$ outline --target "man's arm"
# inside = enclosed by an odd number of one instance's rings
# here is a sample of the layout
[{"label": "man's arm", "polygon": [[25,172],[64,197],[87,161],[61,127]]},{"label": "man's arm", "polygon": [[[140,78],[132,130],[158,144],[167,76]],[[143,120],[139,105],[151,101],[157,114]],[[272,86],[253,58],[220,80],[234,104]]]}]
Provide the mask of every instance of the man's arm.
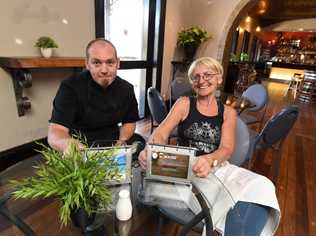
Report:
[{"label": "man's arm", "polygon": [[119,141],[123,143],[122,144],[131,138],[135,131],[136,127],[136,123],[134,122],[132,123],[127,123],[123,124],[120,128]]},{"label": "man's arm", "polygon": [[69,134],[69,129],[64,126],[58,124],[52,123],[49,124],[48,133],[48,142],[51,147],[56,150],[63,152],[65,151],[68,145],[70,138],[71,138]]}]

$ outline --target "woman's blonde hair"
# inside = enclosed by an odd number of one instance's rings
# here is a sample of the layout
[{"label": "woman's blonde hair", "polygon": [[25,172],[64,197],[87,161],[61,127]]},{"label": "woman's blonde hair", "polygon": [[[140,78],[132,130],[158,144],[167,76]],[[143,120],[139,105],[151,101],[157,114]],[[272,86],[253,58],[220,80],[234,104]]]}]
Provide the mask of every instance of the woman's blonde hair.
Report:
[{"label": "woman's blonde hair", "polygon": [[192,76],[193,73],[197,66],[204,65],[216,73],[218,73],[221,77],[223,74],[223,68],[221,64],[218,61],[211,57],[201,57],[192,62],[192,63],[189,68],[188,72],[188,76],[191,81]]}]

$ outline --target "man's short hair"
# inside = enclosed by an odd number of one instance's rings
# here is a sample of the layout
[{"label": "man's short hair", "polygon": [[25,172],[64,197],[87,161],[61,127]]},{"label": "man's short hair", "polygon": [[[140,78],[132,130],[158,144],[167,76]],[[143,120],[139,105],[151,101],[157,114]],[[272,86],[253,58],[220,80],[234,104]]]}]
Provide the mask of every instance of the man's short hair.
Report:
[{"label": "man's short hair", "polygon": [[111,42],[108,40],[104,38],[97,38],[93,40],[88,43],[86,47],[86,57],[88,60],[89,56],[89,50],[92,45],[97,42],[103,42],[110,45],[114,50],[115,52],[115,56],[117,59],[117,51],[115,47],[112,42]]}]

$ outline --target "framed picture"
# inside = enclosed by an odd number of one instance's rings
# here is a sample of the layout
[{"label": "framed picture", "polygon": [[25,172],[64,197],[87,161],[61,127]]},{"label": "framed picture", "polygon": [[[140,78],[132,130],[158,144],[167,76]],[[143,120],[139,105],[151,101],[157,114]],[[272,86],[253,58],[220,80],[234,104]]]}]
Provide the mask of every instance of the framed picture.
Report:
[{"label": "framed picture", "polygon": [[[85,153],[85,158],[88,158],[93,156],[93,155],[100,159],[100,164],[102,164],[102,161],[109,158],[113,160],[113,165],[118,168],[119,174],[120,177],[116,178],[109,182],[104,183],[110,185],[118,185],[122,184],[131,183],[131,172],[132,150],[132,146],[126,145],[127,146],[103,147],[88,148]],[[104,155],[101,154],[104,153]]]},{"label": "framed picture", "polygon": [[147,147],[147,164],[146,177],[154,179],[161,181],[173,182],[184,183],[190,183],[193,175],[192,170],[192,166],[195,160],[196,148],[191,148],[179,146],[168,145],[148,144]]}]

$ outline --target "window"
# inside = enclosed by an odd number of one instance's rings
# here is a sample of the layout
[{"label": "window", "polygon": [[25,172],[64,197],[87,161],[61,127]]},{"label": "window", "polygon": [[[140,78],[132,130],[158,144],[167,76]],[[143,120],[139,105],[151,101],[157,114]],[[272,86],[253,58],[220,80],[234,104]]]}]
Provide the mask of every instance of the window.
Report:
[{"label": "window", "polygon": [[160,90],[162,67],[162,61],[164,30],[165,10],[166,0],[95,0],[96,37],[104,37],[110,40],[117,48],[118,55],[121,59],[120,69],[118,73],[119,76],[133,84],[136,97],[138,101],[140,117],[144,117],[147,113],[146,100],[146,91],[155,81],[157,90]]},{"label": "window", "polygon": [[230,53],[236,54],[237,50],[238,43],[239,33],[239,29],[238,30],[237,28],[233,34],[231,45],[231,49]]},{"label": "window", "polygon": [[242,46],[241,52],[244,53],[248,53],[248,50],[250,38],[250,34],[249,32],[245,30],[244,32]]}]

